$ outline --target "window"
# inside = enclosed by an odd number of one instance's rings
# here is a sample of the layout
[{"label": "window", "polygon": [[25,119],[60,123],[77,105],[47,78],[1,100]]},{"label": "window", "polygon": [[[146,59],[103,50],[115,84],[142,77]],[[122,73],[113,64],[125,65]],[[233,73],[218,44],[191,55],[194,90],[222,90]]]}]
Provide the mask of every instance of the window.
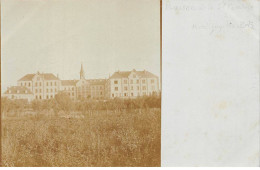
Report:
[{"label": "window", "polygon": [[23,86],[23,83],[21,83],[21,86]]},{"label": "window", "polygon": [[72,96],[74,96],[74,93],[71,93]]},{"label": "window", "polygon": [[41,86],[41,82],[39,82],[39,86]]},{"label": "window", "polygon": [[156,87],[152,86],[152,90],[155,90],[155,88]]},{"label": "window", "polygon": [[114,97],[114,94],[112,94],[112,97]]},{"label": "window", "polygon": [[134,73],[133,78],[136,78],[136,75]]},{"label": "window", "polygon": [[124,93],[124,96],[127,96],[127,93]]},{"label": "window", "polygon": [[50,86],[52,86],[52,82],[50,82]]},{"label": "window", "polygon": [[115,79],[114,84],[118,84],[118,81],[116,80]]},{"label": "window", "polygon": [[38,98],[37,94],[36,96],[35,96],[37,100]]},{"label": "window", "polygon": [[102,92],[100,92],[100,95],[102,95]]},{"label": "window", "polygon": [[145,80],[142,80],[142,83],[145,83]]},{"label": "window", "polygon": [[41,95],[40,94],[39,99],[42,99]]},{"label": "window", "polygon": [[136,80],[136,83],[139,84],[139,80]]},{"label": "window", "polygon": [[37,91],[39,90],[35,89],[35,93],[39,92]]},{"label": "window", "polygon": [[102,89],[102,86],[100,86],[100,89]]},{"label": "window", "polygon": [[39,89],[40,94],[41,93],[41,89]]},{"label": "window", "polygon": [[131,93],[131,96],[133,96],[133,93]]},{"label": "window", "polygon": [[143,92],[143,95],[146,95],[146,92]]},{"label": "window", "polygon": [[125,85],[124,90],[127,90],[127,86],[126,87]]},{"label": "window", "polygon": [[49,90],[52,92],[53,92],[53,89]]},{"label": "window", "polygon": [[118,87],[115,87],[115,91],[118,91]]},{"label": "window", "polygon": [[133,84],[133,80],[130,80],[130,84]]},{"label": "window", "polygon": [[35,84],[36,88],[37,86],[37,81]]},{"label": "window", "polygon": [[55,86],[57,86],[57,83],[55,81]]},{"label": "window", "polygon": [[55,89],[55,92],[57,92],[57,89]]},{"label": "window", "polygon": [[47,94],[48,93],[48,89],[46,89]]},{"label": "window", "polygon": [[26,83],[25,81],[25,85],[26,87]]},{"label": "window", "polygon": [[137,86],[137,90],[139,90],[139,86]]},{"label": "window", "polygon": [[146,86],[144,86],[143,85],[142,90],[146,90]]},{"label": "window", "polygon": [[152,85],[154,83],[154,79],[152,79],[151,81]]},{"label": "window", "polygon": [[127,80],[124,80],[124,84],[127,84]]},{"label": "window", "polygon": [[47,94],[46,98],[49,99],[49,96]]},{"label": "window", "polygon": [[133,86],[131,86],[131,90],[133,90]]},{"label": "window", "polygon": [[72,90],[74,90],[74,87],[72,87]]},{"label": "window", "polygon": [[30,86],[30,81],[28,84],[29,88]]},{"label": "window", "polygon": [[49,85],[47,81],[46,86],[48,86]]}]

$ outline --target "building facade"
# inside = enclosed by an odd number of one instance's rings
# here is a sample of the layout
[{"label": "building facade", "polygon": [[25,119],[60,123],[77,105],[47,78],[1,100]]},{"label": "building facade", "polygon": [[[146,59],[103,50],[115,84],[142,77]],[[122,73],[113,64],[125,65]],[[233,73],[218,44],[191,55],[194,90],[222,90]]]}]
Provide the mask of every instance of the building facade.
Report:
[{"label": "building facade", "polygon": [[[29,92],[24,94],[23,98],[30,98],[30,101],[34,99],[38,100],[47,99],[51,99],[55,97],[55,95],[62,91],[68,94],[72,100],[100,99],[119,98],[134,98],[140,96],[147,96],[161,93],[160,92],[159,87],[159,80],[157,76],[145,70],[143,71],[137,71],[134,69],[131,71],[117,71],[111,76],[107,79],[86,79],[85,74],[83,69],[83,65],[81,65],[80,74],[80,80],[60,80],[58,77],[51,73],[44,73],[28,74],[23,77],[16,82],[18,86],[14,86],[6,91],[5,95],[12,99],[22,95],[18,94],[14,94],[13,89],[17,89],[19,87],[24,88],[17,91],[25,91]],[[13,93],[7,93],[11,91]]]},{"label": "building facade", "polygon": [[78,80],[61,80],[61,86],[60,90],[65,92],[69,95],[72,100],[76,100],[77,99],[77,95],[76,91],[77,93],[76,87],[76,83],[77,85]]},{"label": "building facade", "polygon": [[27,88],[23,86],[11,86],[13,87],[9,87],[7,90],[3,95],[3,97],[7,97],[9,99],[14,99],[12,100],[19,99],[23,99],[28,101],[31,102],[34,98],[33,94],[30,89]]},{"label": "building facade", "polygon": [[61,84],[61,80],[57,77],[55,76],[51,73],[41,73],[37,72],[36,74],[28,74],[18,80],[17,84],[18,86],[22,86],[28,88],[33,93],[34,99],[49,99],[54,98],[56,94],[60,91]]},{"label": "building facade", "polygon": [[151,73],[145,70],[143,71],[136,71],[135,69],[131,71],[121,71],[116,72],[110,77],[108,82],[107,85],[107,97],[110,98],[120,97],[121,98],[132,98],[140,96],[146,96],[155,94],[159,94],[159,81],[158,77]]},{"label": "building facade", "polygon": [[105,84],[106,80],[104,79],[85,79],[85,73],[83,69],[83,66],[81,65],[80,75],[80,79],[76,84],[76,95],[77,99],[81,100],[90,99],[104,99],[105,97]]}]

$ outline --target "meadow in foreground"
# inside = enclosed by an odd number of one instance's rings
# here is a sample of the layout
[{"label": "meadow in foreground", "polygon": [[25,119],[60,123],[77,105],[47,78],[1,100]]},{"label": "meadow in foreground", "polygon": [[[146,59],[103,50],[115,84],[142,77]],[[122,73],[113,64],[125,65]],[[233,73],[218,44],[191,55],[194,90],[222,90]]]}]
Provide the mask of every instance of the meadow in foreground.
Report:
[{"label": "meadow in foreground", "polygon": [[[138,109],[102,110],[93,110],[90,112],[81,112],[77,116],[65,117],[58,114],[49,116],[43,112],[39,113],[35,116],[31,116],[7,117],[2,120],[2,165],[5,166],[160,166],[160,162],[161,134],[160,130],[161,118],[160,108],[140,108]],[[65,113],[68,115],[71,113]]]}]

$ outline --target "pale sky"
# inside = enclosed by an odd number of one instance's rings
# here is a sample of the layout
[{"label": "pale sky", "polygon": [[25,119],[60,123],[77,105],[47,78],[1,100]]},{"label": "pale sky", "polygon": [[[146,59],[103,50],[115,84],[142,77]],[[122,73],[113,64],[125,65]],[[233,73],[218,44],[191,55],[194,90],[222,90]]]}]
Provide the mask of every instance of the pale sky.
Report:
[{"label": "pale sky", "polygon": [[2,76],[2,92],[9,86],[16,85],[16,81],[26,74],[40,72],[59,74],[60,79],[79,79],[79,74],[81,62],[83,63],[86,79],[99,78],[108,78],[109,75],[118,70],[125,71],[134,69],[139,70],[147,70],[155,74],[160,77],[160,0],[1,0],[1,6],[2,45],[1,56],[2,68],[1,72]]}]

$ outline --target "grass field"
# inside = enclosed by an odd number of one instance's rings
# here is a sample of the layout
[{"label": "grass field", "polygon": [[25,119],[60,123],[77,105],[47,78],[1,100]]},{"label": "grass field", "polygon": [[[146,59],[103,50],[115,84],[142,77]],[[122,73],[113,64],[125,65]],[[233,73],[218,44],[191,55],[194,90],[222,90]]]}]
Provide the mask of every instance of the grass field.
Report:
[{"label": "grass field", "polygon": [[113,111],[95,111],[86,113],[80,118],[66,118],[58,116],[44,116],[44,115],[9,118],[2,119],[2,162],[3,166],[102,166],[160,166],[161,133],[160,129],[161,123],[161,115],[159,107],[158,109],[148,109]]}]

